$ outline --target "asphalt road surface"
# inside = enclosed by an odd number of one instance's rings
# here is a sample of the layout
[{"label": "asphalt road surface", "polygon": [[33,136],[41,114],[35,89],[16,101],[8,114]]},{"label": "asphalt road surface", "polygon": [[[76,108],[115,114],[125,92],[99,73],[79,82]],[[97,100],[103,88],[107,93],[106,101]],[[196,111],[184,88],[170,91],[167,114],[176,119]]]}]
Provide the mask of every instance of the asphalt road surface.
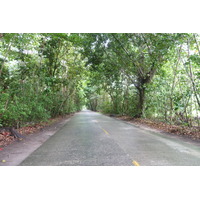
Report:
[{"label": "asphalt road surface", "polygon": [[180,138],[162,133],[154,132],[139,128],[126,122],[111,118],[95,112],[85,110],[78,113],[73,116],[70,121],[65,124],[59,131],[52,136],[19,165],[28,166],[140,166],[189,166],[200,165],[200,144]]}]

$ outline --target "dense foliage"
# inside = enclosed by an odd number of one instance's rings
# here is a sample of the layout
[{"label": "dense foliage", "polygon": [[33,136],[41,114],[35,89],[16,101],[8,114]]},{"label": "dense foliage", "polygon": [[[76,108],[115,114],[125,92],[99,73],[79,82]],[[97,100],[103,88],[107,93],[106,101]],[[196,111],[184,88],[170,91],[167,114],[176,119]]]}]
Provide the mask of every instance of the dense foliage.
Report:
[{"label": "dense foliage", "polygon": [[88,98],[88,106],[94,110],[100,110],[106,113],[129,115],[136,117],[156,118],[171,123],[177,123],[190,126],[199,125],[200,111],[200,65],[199,34],[138,34],[92,34],[85,36],[87,43],[84,49],[84,55],[88,59],[87,63],[90,67],[90,79],[87,90],[87,94],[91,96]]},{"label": "dense foliage", "polygon": [[58,33],[46,34],[12,34],[6,33],[0,35],[0,126],[20,126],[26,123],[46,120],[49,118],[81,110],[84,105],[94,111],[123,115],[129,115],[135,117],[141,117],[154,118],[171,123],[178,123],[190,126],[199,126],[200,110],[200,53],[199,42],[200,38],[198,34],[146,34],[142,33],[98,34],[62,34]]},{"label": "dense foliage", "polygon": [[4,34],[1,40],[1,51],[0,88],[0,126],[20,126],[27,122],[33,122],[45,120],[51,117],[77,111],[81,109],[83,102],[83,94],[81,88],[81,75],[83,72],[83,63],[80,59],[80,56],[76,49],[69,40],[67,34]]}]

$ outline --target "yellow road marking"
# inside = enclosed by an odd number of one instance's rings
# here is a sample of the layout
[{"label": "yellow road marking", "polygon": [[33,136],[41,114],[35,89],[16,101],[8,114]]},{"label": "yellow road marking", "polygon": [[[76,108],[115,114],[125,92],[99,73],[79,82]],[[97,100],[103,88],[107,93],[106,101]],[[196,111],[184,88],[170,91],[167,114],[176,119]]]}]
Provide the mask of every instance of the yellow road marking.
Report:
[{"label": "yellow road marking", "polygon": [[105,129],[101,128],[108,136],[109,134]]},{"label": "yellow road marking", "polygon": [[138,162],[134,160],[132,163],[134,164],[132,165],[139,166],[140,166]]}]

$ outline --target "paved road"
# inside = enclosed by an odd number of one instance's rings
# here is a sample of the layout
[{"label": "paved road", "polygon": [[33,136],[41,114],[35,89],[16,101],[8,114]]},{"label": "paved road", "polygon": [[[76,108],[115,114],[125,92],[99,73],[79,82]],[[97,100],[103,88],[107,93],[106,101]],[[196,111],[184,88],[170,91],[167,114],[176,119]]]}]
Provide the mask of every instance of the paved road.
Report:
[{"label": "paved road", "polygon": [[68,166],[66,165],[75,166],[129,166],[133,165],[150,166],[181,166],[200,165],[200,145],[193,142],[189,142],[179,138],[165,134],[151,132],[134,126],[125,122],[108,117],[101,114],[89,111],[83,111],[74,115],[70,121],[27,158],[19,165],[32,166],[40,166],[38,165],[47,166]]}]

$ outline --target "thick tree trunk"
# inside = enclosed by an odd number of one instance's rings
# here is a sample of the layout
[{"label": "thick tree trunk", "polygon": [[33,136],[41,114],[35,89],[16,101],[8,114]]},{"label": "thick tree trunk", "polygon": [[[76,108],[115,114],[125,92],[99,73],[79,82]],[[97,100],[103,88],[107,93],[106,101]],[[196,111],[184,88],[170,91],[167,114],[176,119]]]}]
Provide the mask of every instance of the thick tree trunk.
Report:
[{"label": "thick tree trunk", "polygon": [[142,117],[143,113],[144,113],[144,109],[145,95],[145,88],[142,86],[137,88],[139,93],[139,96],[137,108],[137,114],[134,116],[138,118]]}]

